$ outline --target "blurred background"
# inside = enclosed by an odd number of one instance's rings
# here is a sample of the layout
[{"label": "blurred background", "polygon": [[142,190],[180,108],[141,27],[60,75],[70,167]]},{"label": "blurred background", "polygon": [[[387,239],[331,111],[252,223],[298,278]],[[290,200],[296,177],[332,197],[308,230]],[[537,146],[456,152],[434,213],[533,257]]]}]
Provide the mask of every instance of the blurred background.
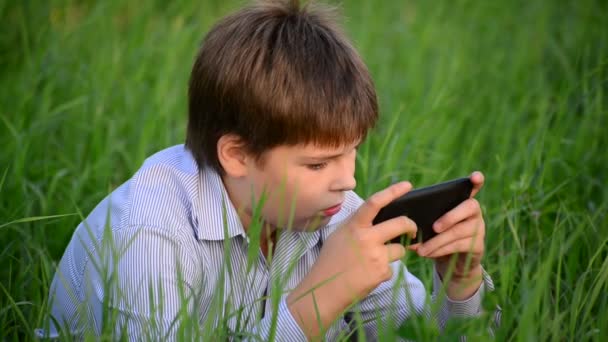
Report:
[{"label": "blurred background", "polygon": [[[381,121],[360,149],[357,164],[357,192],[364,197],[396,180],[407,179],[419,187],[483,170],[487,181],[480,195],[488,232],[484,265],[496,283],[496,291],[485,297],[489,310],[498,304],[503,308],[503,325],[495,332],[500,340],[599,340],[608,334],[608,230],[607,209],[608,153],[608,1],[542,1],[367,1],[325,2],[340,8],[342,25],[372,72],[380,101]],[[185,140],[187,82],[194,56],[203,37],[217,19],[248,3],[244,1],[55,1],[0,1],[0,340],[31,340],[33,328],[40,325],[54,268],[78,223],[112,190],[129,178],[152,153]],[[428,261],[412,258],[410,268],[428,284],[431,270]],[[491,318],[484,316],[479,323],[459,328],[474,336]]]}]

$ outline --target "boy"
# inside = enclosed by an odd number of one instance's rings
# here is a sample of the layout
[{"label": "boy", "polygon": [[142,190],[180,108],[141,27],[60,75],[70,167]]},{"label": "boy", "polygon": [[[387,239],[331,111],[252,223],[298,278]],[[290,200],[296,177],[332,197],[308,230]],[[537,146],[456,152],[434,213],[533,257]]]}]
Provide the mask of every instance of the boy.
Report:
[{"label": "boy", "polygon": [[[375,194],[364,202],[353,192],[356,149],[378,117],[376,93],[367,68],[341,32],[334,26],[327,11],[303,8],[296,2],[267,1],[244,9],[221,20],[206,37],[192,70],[189,88],[189,118],[186,144],[166,149],[148,158],[140,170],[98,205],[76,231],[67,248],[51,287],[52,321],[47,337],[64,328],[76,336],[91,332],[101,334],[114,314],[118,333],[125,333],[131,338],[170,339],[187,336],[185,320],[201,329],[222,326],[240,336],[293,341],[319,338],[334,340],[348,329],[355,316],[359,314],[366,334],[373,338],[388,323],[398,324],[416,314],[429,314],[424,285],[399,262],[406,252],[403,245],[385,243],[395,236],[416,234],[416,225],[405,216],[372,226],[372,220],[379,209],[412,188],[408,182],[397,183]],[[456,253],[457,262],[446,288],[447,296],[436,318],[442,326],[449,316],[478,315],[484,286],[492,287],[480,264],[484,249],[484,223],[479,205],[472,197],[437,221],[434,227],[440,234],[426,243],[410,245],[412,251],[435,260],[435,291],[447,275],[450,257]],[[483,184],[483,175],[475,173],[471,176],[476,194]]]}]

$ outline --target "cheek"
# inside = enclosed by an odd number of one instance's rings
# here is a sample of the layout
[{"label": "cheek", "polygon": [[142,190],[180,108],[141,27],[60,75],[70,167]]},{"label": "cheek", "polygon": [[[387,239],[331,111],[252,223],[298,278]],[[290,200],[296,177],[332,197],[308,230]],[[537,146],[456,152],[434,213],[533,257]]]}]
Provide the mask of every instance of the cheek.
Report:
[{"label": "cheek", "polygon": [[254,189],[256,198],[259,199],[262,193],[266,194],[264,210],[270,217],[275,217],[274,213],[283,212],[289,209],[296,193],[297,185],[293,183],[291,179],[272,174],[259,174],[255,181]]},{"label": "cheek", "polygon": [[296,195],[297,205],[297,214],[302,218],[309,218],[313,215],[318,214],[320,209],[326,204],[327,199],[323,184],[317,179],[311,179],[310,181],[300,184],[298,188],[299,190]]},{"label": "cheek", "polygon": [[280,212],[284,215],[290,213],[295,202],[296,208],[295,215],[299,217],[310,216],[312,212],[318,210],[319,199],[322,195],[320,184],[314,178],[310,179],[299,174],[277,183],[276,181],[274,190],[269,198],[268,207],[276,212]]}]

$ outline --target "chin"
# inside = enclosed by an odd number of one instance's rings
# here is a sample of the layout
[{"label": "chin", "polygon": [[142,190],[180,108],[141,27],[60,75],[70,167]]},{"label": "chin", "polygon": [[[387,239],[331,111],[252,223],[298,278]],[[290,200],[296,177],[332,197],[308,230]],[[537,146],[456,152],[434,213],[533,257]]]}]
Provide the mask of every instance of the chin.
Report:
[{"label": "chin", "polygon": [[322,228],[328,224],[331,218],[332,217],[318,216],[305,221],[307,222],[302,226],[302,230],[307,231],[314,231],[318,230]]},{"label": "chin", "polygon": [[[294,220],[291,226],[291,230],[303,232],[310,232],[318,230],[328,224],[331,218],[332,217],[328,217],[319,215],[311,218],[302,219]],[[284,229],[288,229],[290,228],[284,225]]]}]

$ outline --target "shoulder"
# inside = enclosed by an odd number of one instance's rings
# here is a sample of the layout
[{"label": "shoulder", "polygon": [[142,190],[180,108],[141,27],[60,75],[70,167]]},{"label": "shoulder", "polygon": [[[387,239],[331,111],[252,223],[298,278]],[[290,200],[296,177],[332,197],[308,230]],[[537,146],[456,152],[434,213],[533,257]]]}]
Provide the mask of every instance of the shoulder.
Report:
[{"label": "shoulder", "polygon": [[147,158],[139,170],[128,180],[103,199],[76,228],[87,241],[94,237],[99,239],[107,228],[116,233],[131,226],[146,227],[160,227],[174,230],[187,224],[192,201],[196,195],[198,167],[188,151],[181,144],[161,151]]},{"label": "shoulder", "polygon": [[197,175],[199,170],[191,153],[182,143],[162,150],[152,155],[146,159],[139,170],[135,174],[133,179],[139,181],[144,181],[147,177],[152,176],[151,179],[155,180],[154,175],[158,175],[162,178],[169,178],[174,179],[177,177],[188,179]]},{"label": "shoulder", "polygon": [[198,180],[199,170],[189,151],[182,145],[177,145],[161,151],[147,158],[141,167],[128,182],[128,208],[122,221],[122,226],[137,226],[160,227],[181,227],[190,225],[194,201],[198,195]]},{"label": "shoulder", "polygon": [[[111,245],[121,247],[117,250],[127,251],[127,245],[131,251],[154,249],[156,253],[173,251],[174,246],[180,252],[182,257],[191,261],[192,257],[186,253],[196,243],[192,221],[193,204],[198,196],[198,168],[190,154],[181,144],[156,153],[147,159],[133,177],[118,187],[95,207],[91,213],[78,226],[68,247],[70,251],[66,260],[71,260],[74,269],[82,276],[89,257],[95,253],[97,258],[105,252],[97,249],[107,245],[98,243],[111,232],[112,239],[108,241]],[[135,260],[136,253],[125,260]],[[140,257],[146,257],[147,253],[142,253]]]}]

